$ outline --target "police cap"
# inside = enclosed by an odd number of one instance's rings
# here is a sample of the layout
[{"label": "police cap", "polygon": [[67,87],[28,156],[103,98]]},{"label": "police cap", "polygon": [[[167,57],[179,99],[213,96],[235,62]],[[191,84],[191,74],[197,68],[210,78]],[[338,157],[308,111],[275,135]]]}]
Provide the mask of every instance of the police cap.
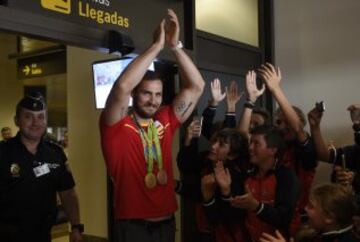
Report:
[{"label": "police cap", "polygon": [[47,108],[44,100],[44,98],[40,92],[32,92],[34,93],[27,94],[20,100],[17,106],[20,107],[25,108],[32,111],[41,111]]}]

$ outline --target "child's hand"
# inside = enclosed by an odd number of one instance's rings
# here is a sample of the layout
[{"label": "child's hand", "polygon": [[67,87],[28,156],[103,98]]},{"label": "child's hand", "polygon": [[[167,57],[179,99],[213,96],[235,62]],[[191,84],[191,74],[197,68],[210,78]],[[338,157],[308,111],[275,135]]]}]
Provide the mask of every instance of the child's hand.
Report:
[{"label": "child's hand", "polygon": [[[263,233],[261,239],[260,237],[260,242],[286,242],[285,238],[284,238],[278,230],[275,231],[276,235],[277,236],[273,236],[269,234],[265,233]],[[291,238],[289,242],[293,242],[295,241]]]}]

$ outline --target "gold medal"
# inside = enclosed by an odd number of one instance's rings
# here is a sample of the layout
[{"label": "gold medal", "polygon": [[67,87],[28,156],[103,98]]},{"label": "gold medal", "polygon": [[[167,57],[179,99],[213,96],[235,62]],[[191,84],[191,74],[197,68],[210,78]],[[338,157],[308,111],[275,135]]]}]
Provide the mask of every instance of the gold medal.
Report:
[{"label": "gold medal", "polygon": [[167,174],[165,170],[164,169],[160,169],[157,174],[157,179],[158,183],[162,185],[166,185],[167,183]]},{"label": "gold medal", "polygon": [[148,173],[145,177],[144,182],[145,180],[145,184],[148,189],[151,189],[155,187],[157,182],[156,181],[155,175],[151,173]]}]

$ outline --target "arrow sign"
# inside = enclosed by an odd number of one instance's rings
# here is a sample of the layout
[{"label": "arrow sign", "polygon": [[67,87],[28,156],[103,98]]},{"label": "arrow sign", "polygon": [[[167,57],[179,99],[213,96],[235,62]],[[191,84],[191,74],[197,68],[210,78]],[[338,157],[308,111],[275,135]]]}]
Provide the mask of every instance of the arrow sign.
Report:
[{"label": "arrow sign", "polygon": [[19,59],[17,61],[18,68],[17,72],[18,76],[18,79],[25,79],[34,77],[38,77],[57,74],[66,73],[66,52],[64,51],[48,54]]},{"label": "arrow sign", "polygon": [[23,71],[26,76],[30,74],[30,70],[31,70],[29,66],[27,65],[25,65],[25,66],[22,71]]}]

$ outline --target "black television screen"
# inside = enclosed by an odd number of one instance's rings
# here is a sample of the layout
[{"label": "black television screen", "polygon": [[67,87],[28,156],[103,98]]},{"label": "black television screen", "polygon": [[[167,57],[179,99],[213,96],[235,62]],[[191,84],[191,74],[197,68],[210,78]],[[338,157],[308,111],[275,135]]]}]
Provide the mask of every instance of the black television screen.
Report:
[{"label": "black television screen", "polygon": [[[125,58],[100,61],[95,62],[92,64],[93,74],[94,90],[95,94],[96,108],[100,109],[104,108],[107,98],[114,83],[127,66],[135,57],[123,57]],[[154,62],[149,66],[148,70],[155,71]],[[130,98],[129,106],[132,106],[132,98]]]}]

